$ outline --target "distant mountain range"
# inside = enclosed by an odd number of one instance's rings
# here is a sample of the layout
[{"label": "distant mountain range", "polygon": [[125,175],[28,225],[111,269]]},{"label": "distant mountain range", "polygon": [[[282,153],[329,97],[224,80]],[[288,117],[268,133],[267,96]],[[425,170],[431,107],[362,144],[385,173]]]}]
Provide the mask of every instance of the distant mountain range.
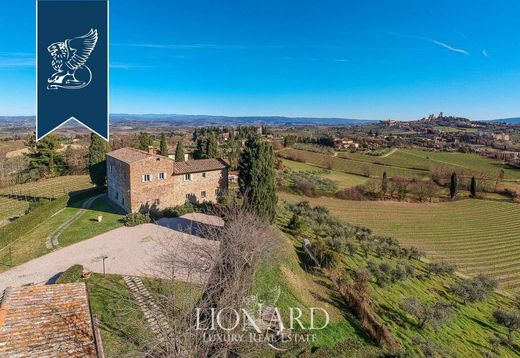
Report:
[{"label": "distant mountain range", "polygon": [[[374,120],[343,118],[296,117],[274,116],[226,116],[204,115],[162,114],[126,114],[119,113],[110,115],[111,124],[117,126],[143,125],[147,122],[157,126],[167,126],[175,123],[180,125],[192,127],[205,126],[221,126],[228,125],[232,126],[245,125],[305,126],[313,125],[332,126],[341,126],[364,125],[376,123],[380,121]],[[35,116],[0,116],[0,124],[7,125],[34,125]],[[508,118],[491,120],[486,122],[502,122],[510,124],[520,124],[520,117]]]},{"label": "distant mountain range", "polygon": [[343,125],[363,125],[378,122],[371,120],[343,118],[326,118],[304,117],[265,116],[224,116],[202,115],[157,114],[111,114],[111,119],[113,124],[122,124],[134,121],[174,122],[186,125],[200,126],[223,125],[251,125],[255,124],[276,125],[332,125],[336,126]]},{"label": "distant mountain range", "polygon": [[500,122],[512,124],[520,124],[520,117],[512,117],[514,118],[510,118],[498,119],[494,120],[494,122]]}]

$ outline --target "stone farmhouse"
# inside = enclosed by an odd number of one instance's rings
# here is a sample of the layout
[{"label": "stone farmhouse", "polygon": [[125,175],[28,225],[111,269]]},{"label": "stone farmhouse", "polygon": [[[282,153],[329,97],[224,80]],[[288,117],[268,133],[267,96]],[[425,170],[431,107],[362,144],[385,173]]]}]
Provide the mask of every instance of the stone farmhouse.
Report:
[{"label": "stone farmhouse", "polygon": [[228,164],[220,159],[206,159],[177,162],[170,158],[156,154],[152,147],[148,152],[130,148],[122,148],[117,150],[107,153],[107,168],[108,198],[129,213],[138,212],[146,212],[152,210],[160,210],[189,202],[193,203],[206,201],[215,202],[228,188]]}]

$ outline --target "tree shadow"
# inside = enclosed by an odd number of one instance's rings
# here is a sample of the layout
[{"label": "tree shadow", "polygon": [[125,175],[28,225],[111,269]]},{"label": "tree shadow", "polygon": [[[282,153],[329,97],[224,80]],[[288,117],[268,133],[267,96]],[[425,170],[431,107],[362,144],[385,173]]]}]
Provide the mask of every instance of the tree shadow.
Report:
[{"label": "tree shadow", "polygon": [[209,224],[181,217],[169,218],[164,217],[156,221],[156,224],[173,230],[181,233],[196,236],[201,238],[208,239],[206,234],[212,231],[212,229],[208,229],[208,227],[214,227],[218,228],[219,226]]}]

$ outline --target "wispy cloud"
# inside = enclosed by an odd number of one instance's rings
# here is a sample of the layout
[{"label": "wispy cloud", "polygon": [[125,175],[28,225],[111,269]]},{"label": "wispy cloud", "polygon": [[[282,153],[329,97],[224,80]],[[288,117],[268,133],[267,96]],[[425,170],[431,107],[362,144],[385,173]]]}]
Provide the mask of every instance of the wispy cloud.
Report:
[{"label": "wispy cloud", "polygon": [[132,44],[113,44],[116,46],[136,47],[147,48],[161,49],[182,50],[210,49],[245,49],[249,47],[240,45],[233,45],[211,44],[204,43],[186,44],[171,44],[149,43],[136,43]]},{"label": "wispy cloud", "polygon": [[488,56],[487,50],[485,49],[482,50],[482,55],[487,58]]},{"label": "wispy cloud", "polygon": [[147,65],[143,65],[127,63],[111,63],[110,65],[110,69],[122,69],[126,70],[137,69],[151,68],[152,66]]},{"label": "wispy cloud", "polygon": [[0,68],[29,68],[35,66],[35,55],[31,53],[19,52],[0,52]]},{"label": "wispy cloud", "polygon": [[447,44],[436,40],[430,39],[431,42],[439,46],[447,49],[454,52],[459,53],[466,55],[471,55],[466,50],[458,48],[453,47]]}]

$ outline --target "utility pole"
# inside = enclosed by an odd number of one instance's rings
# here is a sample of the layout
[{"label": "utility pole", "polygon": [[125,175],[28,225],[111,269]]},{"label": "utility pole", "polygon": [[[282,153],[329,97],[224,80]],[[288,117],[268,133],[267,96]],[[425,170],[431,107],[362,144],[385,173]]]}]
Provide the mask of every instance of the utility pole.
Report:
[{"label": "utility pole", "polygon": [[109,258],[108,257],[107,255],[103,255],[101,258],[102,258],[103,270],[103,275],[105,275],[105,259]]}]

